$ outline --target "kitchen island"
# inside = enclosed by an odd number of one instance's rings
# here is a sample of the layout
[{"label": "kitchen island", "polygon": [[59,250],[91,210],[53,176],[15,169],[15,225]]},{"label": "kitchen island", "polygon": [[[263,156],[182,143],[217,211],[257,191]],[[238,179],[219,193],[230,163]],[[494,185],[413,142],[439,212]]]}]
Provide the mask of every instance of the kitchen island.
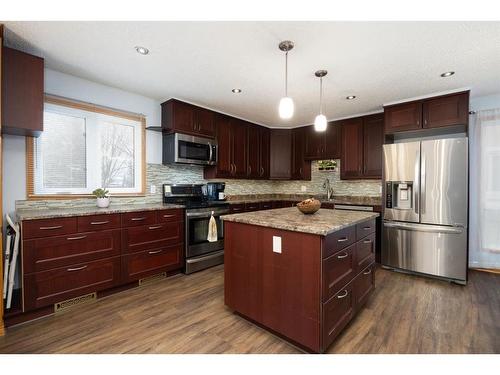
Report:
[{"label": "kitchen island", "polygon": [[223,216],[225,233],[225,304],[238,314],[268,329],[307,351],[323,353],[367,300],[374,287],[374,265],[375,219],[378,213],[321,209],[313,215],[305,215],[293,207]]}]

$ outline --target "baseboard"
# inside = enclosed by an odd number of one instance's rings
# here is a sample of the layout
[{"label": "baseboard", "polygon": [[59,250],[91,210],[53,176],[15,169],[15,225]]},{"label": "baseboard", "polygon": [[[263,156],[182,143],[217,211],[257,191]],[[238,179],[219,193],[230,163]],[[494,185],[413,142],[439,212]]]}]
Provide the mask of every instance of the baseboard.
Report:
[{"label": "baseboard", "polygon": [[477,271],[486,272],[497,274],[500,274],[500,269],[495,269],[479,268],[470,268]]}]

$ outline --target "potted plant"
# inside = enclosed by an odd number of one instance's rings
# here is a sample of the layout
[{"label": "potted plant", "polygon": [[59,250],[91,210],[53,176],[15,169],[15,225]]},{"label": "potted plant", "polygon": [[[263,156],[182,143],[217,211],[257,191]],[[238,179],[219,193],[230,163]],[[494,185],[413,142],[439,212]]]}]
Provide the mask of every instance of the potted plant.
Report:
[{"label": "potted plant", "polygon": [[109,191],[105,189],[101,188],[97,188],[99,189],[95,189],[92,193],[97,199],[97,206],[101,208],[105,208],[109,206],[110,202],[109,195]]}]

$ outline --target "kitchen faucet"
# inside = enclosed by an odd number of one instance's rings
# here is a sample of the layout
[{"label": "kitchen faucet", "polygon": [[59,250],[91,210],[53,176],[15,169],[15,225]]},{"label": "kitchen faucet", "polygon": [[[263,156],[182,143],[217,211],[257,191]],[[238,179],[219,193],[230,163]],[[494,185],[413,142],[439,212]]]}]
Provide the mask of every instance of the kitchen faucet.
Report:
[{"label": "kitchen faucet", "polygon": [[333,189],[330,184],[330,182],[328,178],[326,178],[323,184],[323,188],[326,189],[327,195],[327,200],[329,201],[333,195]]}]

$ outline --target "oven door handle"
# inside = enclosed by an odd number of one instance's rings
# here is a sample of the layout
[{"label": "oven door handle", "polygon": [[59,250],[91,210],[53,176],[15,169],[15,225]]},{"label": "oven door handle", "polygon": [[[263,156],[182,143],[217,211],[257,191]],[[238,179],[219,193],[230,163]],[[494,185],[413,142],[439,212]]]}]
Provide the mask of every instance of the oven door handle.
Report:
[{"label": "oven door handle", "polygon": [[[206,213],[207,212],[201,213],[191,213],[187,212],[186,215],[187,218],[209,218],[211,217],[211,213],[210,212]],[[222,215],[229,214],[229,211],[219,212],[215,211],[213,215],[215,217],[217,217]]]}]

